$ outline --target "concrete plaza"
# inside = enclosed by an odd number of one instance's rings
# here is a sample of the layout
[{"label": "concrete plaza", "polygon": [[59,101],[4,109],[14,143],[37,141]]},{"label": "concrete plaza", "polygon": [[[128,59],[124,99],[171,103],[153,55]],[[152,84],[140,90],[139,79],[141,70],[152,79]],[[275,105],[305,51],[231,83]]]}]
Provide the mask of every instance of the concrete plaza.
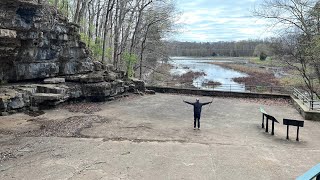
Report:
[{"label": "concrete plaza", "polygon": [[[296,130],[295,126],[290,128],[290,140],[286,140],[286,126],[282,125],[282,118],[302,119],[298,112],[288,103],[274,100],[225,98],[200,97],[201,102],[214,100],[212,104],[203,107],[201,123],[201,130],[193,130],[193,117],[192,106],[185,104],[182,100],[194,101],[196,96],[161,94],[138,97],[131,97],[111,102],[97,104],[100,110],[89,114],[81,112],[70,112],[64,107],[45,111],[46,113],[37,117],[32,117],[25,114],[17,114],[0,118],[0,170],[0,179],[110,179],[254,179],[293,179],[320,162],[320,122],[310,121],[305,121],[305,127],[300,129],[300,142],[295,142]],[[271,135],[261,128],[261,119],[260,106],[281,122],[275,126],[275,136]]]}]

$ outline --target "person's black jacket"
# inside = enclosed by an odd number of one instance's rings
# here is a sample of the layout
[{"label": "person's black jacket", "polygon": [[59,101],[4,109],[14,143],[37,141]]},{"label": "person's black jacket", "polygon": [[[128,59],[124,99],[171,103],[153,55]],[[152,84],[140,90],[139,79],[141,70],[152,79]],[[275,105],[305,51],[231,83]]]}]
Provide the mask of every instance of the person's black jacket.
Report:
[{"label": "person's black jacket", "polygon": [[182,101],[188,104],[193,105],[194,109],[194,116],[196,117],[200,117],[202,108],[202,106],[212,103],[212,102],[201,103],[198,101],[197,101],[193,103],[186,101]]}]

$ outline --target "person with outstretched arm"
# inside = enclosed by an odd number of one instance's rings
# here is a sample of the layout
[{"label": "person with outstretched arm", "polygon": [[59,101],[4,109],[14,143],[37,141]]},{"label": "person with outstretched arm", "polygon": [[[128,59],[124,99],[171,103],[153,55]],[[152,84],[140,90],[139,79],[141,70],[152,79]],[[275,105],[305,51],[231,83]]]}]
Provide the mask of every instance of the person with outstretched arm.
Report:
[{"label": "person with outstretched arm", "polygon": [[200,129],[200,121],[202,106],[212,103],[212,100],[211,102],[201,103],[200,103],[198,98],[197,97],[196,102],[192,103],[187,101],[182,101],[188,104],[193,105],[194,109],[194,129],[196,129],[196,125],[198,125],[198,129]]}]

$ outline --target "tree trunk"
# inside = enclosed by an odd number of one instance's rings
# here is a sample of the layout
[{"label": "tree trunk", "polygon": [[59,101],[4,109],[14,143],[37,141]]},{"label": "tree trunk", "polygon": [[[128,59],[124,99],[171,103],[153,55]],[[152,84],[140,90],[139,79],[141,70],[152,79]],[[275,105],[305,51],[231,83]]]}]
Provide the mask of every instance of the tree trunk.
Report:
[{"label": "tree trunk", "polygon": [[59,0],[55,0],[54,3],[54,5],[57,9],[58,7]]},{"label": "tree trunk", "polygon": [[95,43],[97,46],[98,42],[98,40],[99,36],[98,34],[99,30],[98,32],[99,26],[100,12],[101,12],[100,5],[100,0],[98,0],[97,4],[98,3],[96,18],[95,31]]},{"label": "tree trunk", "polygon": [[108,26],[108,21],[109,15],[111,11],[112,10],[115,3],[115,0],[109,0],[108,3],[107,7],[107,11],[105,19],[104,27],[104,31],[103,46],[102,61],[104,64],[105,62],[105,56],[106,48],[106,44],[108,29],[107,24]]},{"label": "tree trunk", "polygon": [[[88,0],[83,0],[82,3],[81,9],[80,9],[77,21],[77,24],[80,24],[81,23],[81,19],[82,20],[86,10],[88,2]],[[83,32],[83,29],[82,30]]]},{"label": "tree trunk", "polygon": [[75,12],[73,21],[75,24],[78,20],[79,12],[80,10],[81,0],[77,0],[77,3]]}]

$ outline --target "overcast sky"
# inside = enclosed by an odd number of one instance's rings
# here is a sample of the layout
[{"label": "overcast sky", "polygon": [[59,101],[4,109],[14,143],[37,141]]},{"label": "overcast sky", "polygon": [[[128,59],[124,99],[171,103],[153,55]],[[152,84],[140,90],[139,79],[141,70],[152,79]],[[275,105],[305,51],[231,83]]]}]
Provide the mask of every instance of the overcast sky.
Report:
[{"label": "overcast sky", "polygon": [[253,39],[261,39],[270,36],[271,33],[263,20],[253,17],[251,11],[254,7],[254,5],[259,3],[260,0],[177,0],[177,7],[181,14],[176,22],[179,26],[180,33],[174,36],[174,40],[185,41],[209,42],[224,41],[233,41]]}]

